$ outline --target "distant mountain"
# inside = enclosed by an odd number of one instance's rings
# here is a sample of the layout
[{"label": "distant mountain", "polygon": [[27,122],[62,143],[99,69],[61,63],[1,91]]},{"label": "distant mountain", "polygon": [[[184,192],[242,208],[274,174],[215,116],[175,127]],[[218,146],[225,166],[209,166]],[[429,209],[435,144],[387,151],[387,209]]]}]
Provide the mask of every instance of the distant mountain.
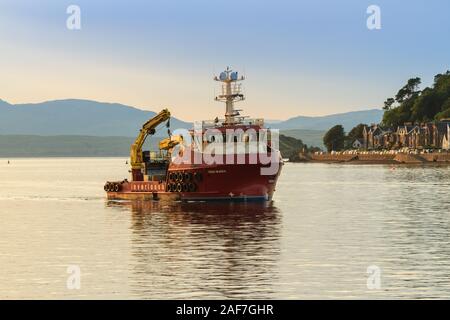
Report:
[{"label": "distant mountain", "polygon": [[284,130],[291,129],[325,130],[327,130],[333,126],[339,124],[343,125],[345,130],[348,131],[358,124],[363,123],[369,124],[374,123],[378,123],[381,121],[383,114],[383,110],[377,109],[372,109],[370,110],[349,112],[316,117],[300,116],[289,119],[285,121],[272,123],[269,120],[268,123],[272,128],[276,128]]},{"label": "distant mountain", "polygon": [[[17,104],[13,105],[1,100],[0,101],[0,134],[51,135],[79,135],[102,136],[135,136],[143,122],[155,115],[155,112],[142,110],[129,106],[113,103],[104,103],[87,100],[69,99],[65,100],[59,100],[33,104]],[[171,128],[190,128],[192,124],[171,117]],[[161,135],[165,135],[166,129],[161,125],[160,131]]]},{"label": "distant mountain", "polygon": [[[113,103],[104,103],[87,100],[72,99],[51,101],[33,104],[10,104],[0,99],[0,156],[107,156],[128,155],[129,147],[144,121],[154,116],[155,112],[142,110],[129,106]],[[323,148],[322,138],[326,130],[337,124],[342,124],[347,131],[359,123],[375,123],[380,122],[383,114],[383,110],[373,110],[350,112],[317,117],[309,117],[301,116],[282,121],[278,120],[266,121],[269,127],[281,129],[281,133],[285,136],[280,144],[280,148],[284,154],[290,154],[292,150],[297,150],[299,145],[317,146]],[[192,124],[172,117],[171,122],[171,128],[191,128]],[[156,136],[166,136],[166,128],[161,125]],[[149,146],[156,147],[157,140],[152,139],[148,141]],[[302,140],[290,139],[290,137]]]},{"label": "distant mountain", "polygon": [[[10,104],[0,99],[0,134],[7,135],[77,135],[100,136],[126,136],[131,137],[135,136],[145,120],[154,116],[155,112],[142,110],[134,107],[115,103],[105,103],[87,100],[73,99],[65,99],[32,104]],[[284,121],[274,120],[265,121],[269,127],[285,130],[297,129],[316,130],[327,130],[337,124],[342,124],[347,132],[358,123],[376,123],[380,122],[383,114],[383,110],[371,110],[350,112],[316,117],[299,116]],[[191,128],[191,123],[182,121],[176,118],[171,118],[171,128]],[[308,144],[315,143],[306,137],[297,133],[290,135],[303,140]],[[158,136],[166,135],[166,129],[160,125]]]}]

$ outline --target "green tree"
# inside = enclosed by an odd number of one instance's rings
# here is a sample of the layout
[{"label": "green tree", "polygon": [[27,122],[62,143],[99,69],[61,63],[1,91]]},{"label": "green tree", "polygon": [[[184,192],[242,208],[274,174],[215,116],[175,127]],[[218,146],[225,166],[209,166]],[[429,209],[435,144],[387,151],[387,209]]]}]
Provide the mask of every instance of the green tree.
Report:
[{"label": "green tree", "polygon": [[346,150],[347,149],[353,148],[352,147],[353,142],[357,139],[361,139],[362,141],[363,135],[363,131],[366,126],[367,128],[367,125],[361,123],[359,124],[353,128],[351,130],[347,135],[345,138],[344,146]]},{"label": "green tree", "polygon": [[342,125],[336,125],[327,131],[323,139],[324,144],[327,148],[328,151],[339,151],[343,149],[344,147],[345,138],[345,134],[344,129]]},{"label": "green tree", "polygon": [[444,74],[439,74],[435,75],[434,80],[435,85],[440,79],[442,76],[446,76],[450,75],[450,70],[449,70]]},{"label": "green tree", "polygon": [[415,100],[412,106],[412,110],[411,121],[429,121],[433,119],[436,114],[440,111],[441,103],[439,98],[436,93],[433,89],[427,87],[423,90],[421,95]]},{"label": "green tree", "polygon": [[439,121],[440,120],[445,119],[449,119],[450,117],[450,98],[448,98],[444,103],[442,106],[442,111],[436,114],[435,119]]},{"label": "green tree", "polygon": [[367,127],[367,124],[359,123],[361,124],[359,124],[353,128],[351,130],[348,134],[348,137],[353,140],[358,139],[362,139],[363,137],[363,132],[365,127]]},{"label": "green tree", "polygon": [[398,103],[402,103],[418,94],[421,91],[418,91],[419,86],[421,83],[421,79],[418,77],[414,78],[412,78],[407,81],[407,84],[400,89],[395,97],[395,99]]},{"label": "green tree", "polygon": [[450,111],[448,111],[450,104],[449,100],[450,98],[450,70],[442,74],[437,74],[434,78],[434,82],[432,87],[426,87],[423,91],[419,91],[419,86],[421,82],[420,78],[416,77],[408,80],[407,84],[399,90],[394,99],[397,104],[395,108],[391,98],[386,100],[383,109],[385,110],[382,123],[388,126],[397,126],[402,125],[406,122],[421,122],[444,119],[448,117]]},{"label": "green tree", "polygon": [[385,110],[389,110],[391,109],[393,104],[395,103],[395,99],[391,98],[389,98],[384,102],[384,106],[383,109]]}]

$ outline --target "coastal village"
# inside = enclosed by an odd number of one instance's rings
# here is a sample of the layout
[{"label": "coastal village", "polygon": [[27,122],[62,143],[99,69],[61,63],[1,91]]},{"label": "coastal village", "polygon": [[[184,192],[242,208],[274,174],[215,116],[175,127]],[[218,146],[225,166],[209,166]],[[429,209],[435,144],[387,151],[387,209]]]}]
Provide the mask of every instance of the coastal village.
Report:
[{"label": "coastal village", "polygon": [[450,163],[450,70],[444,73],[435,75],[433,85],[419,90],[421,82],[420,77],[410,78],[402,88],[392,97],[386,99],[383,108],[384,112],[381,124],[358,124],[347,135],[342,125],[338,124],[328,130],[323,139],[328,152],[317,151],[309,155],[309,160],[318,161],[357,161],[365,163],[412,163],[443,162]]},{"label": "coastal village", "polygon": [[442,121],[423,123],[418,124],[408,123],[394,128],[390,127],[386,127],[376,124],[369,126],[365,126],[363,130],[363,138],[355,140],[352,145],[354,149],[371,150],[385,150],[400,149],[404,148],[421,150],[428,149],[435,149],[450,150],[450,119],[443,119]]},{"label": "coastal village", "polygon": [[355,139],[347,150],[326,152],[314,152],[314,154],[310,155],[308,160],[324,162],[344,162],[374,164],[393,164],[398,163],[413,164],[436,163],[450,163],[450,119],[444,119],[440,121],[421,123],[409,123],[396,127],[387,127],[377,124],[373,124],[369,126],[364,126],[362,132],[362,138]]}]

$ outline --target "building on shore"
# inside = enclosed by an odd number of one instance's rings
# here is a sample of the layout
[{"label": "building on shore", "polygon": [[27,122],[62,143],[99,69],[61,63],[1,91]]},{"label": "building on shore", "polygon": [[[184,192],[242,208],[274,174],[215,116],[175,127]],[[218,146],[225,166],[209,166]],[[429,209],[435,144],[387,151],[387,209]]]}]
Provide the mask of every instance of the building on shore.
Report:
[{"label": "building on shore", "polygon": [[445,119],[438,122],[419,123],[421,124],[406,123],[403,125],[396,128],[386,127],[376,124],[370,126],[366,126],[363,130],[363,149],[370,150],[393,149],[409,148],[414,149],[424,149],[428,148],[449,150],[450,138],[450,119]]},{"label": "building on shore", "polygon": [[355,139],[352,144],[353,149],[362,149],[364,146],[363,140],[361,139]]},{"label": "building on shore", "polygon": [[444,136],[442,144],[442,149],[446,150],[450,150],[450,124],[447,124],[447,134],[445,135]]}]

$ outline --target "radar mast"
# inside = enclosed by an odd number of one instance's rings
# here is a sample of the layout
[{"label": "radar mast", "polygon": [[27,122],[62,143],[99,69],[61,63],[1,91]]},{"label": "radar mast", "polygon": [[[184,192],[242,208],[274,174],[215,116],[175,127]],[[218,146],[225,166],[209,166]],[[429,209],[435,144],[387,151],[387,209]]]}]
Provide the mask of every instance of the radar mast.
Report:
[{"label": "radar mast", "polygon": [[243,76],[239,77],[237,71],[233,71],[228,66],[227,69],[220,73],[219,77],[215,76],[213,80],[222,82],[222,93],[214,98],[217,101],[225,102],[226,106],[225,121],[223,124],[228,125],[239,123],[239,118],[237,122],[235,117],[240,115],[239,110],[234,109],[234,103],[245,100],[245,98],[242,92],[242,88],[240,81],[244,80]]}]

